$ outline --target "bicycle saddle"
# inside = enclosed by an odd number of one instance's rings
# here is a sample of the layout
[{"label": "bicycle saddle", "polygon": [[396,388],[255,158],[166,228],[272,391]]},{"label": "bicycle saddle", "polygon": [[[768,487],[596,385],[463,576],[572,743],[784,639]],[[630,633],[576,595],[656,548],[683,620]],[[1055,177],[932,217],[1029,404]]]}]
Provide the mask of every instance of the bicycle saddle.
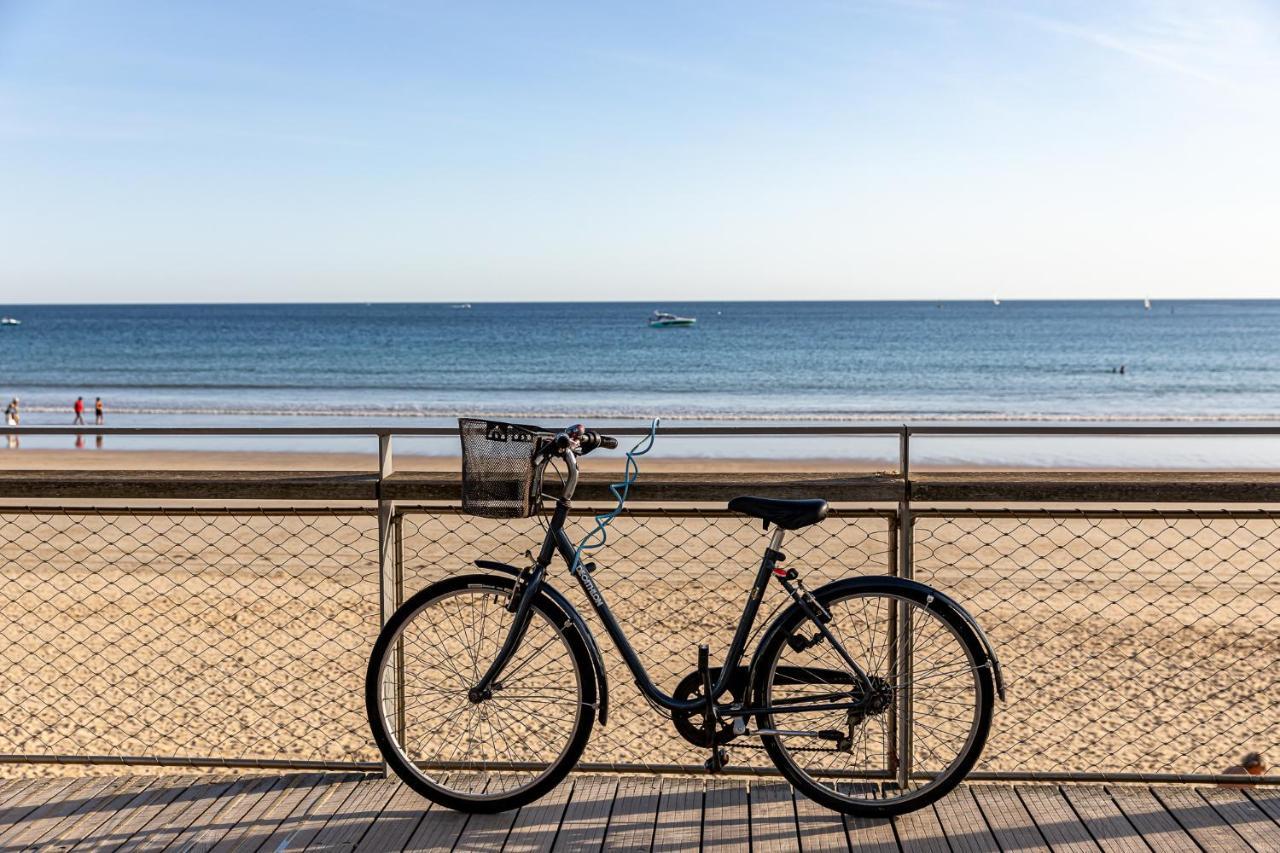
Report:
[{"label": "bicycle saddle", "polygon": [[747,496],[739,496],[728,502],[729,510],[757,518],[787,530],[794,530],[820,522],[828,515],[828,503],[821,499],[786,500]]}]

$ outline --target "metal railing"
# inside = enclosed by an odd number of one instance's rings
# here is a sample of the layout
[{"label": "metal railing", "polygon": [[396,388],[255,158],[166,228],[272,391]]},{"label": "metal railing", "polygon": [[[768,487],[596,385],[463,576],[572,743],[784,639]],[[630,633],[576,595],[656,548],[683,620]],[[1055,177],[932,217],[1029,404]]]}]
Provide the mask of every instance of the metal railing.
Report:
[{"label": "metal railing", "polygon": [[[392,435],[453,435],[452,429],[109,429],[116,434],[283,435],[364,435],[378,439],[377,499],[363,506],[203,507],[81,505],[0,507],[0,762],[96,763],[341,768],[380,766],[363,717],[363,678],[367,652],[381,623],[405,595],[484,556],[518,563],[541,536],[536,519],[500,521],[465,516],[449,503],[394,503],[381,487],[393,474]],[[976,777],[1015,779],[1214,780],[1245,751],[1264,751],[1280,739],[1280,553],[1280,512],[1265,508],[1027,508],[926,506],[912,498],[911,435],[1280,435],[1277,428],[778,427],[734,429],[695,427],[663,432],[684,435],[876,435],[897,438],[901,499],[873,506],[840,505],[828,521],[792,536],[787,551],[811,586],[852,573],[894,573],[938,586],[969,607],[997,646],[1010,687]],[[697,642],[723,650],[764,544],[757,522],[712,507],[636,505],[617,521],[597,578],[658,682],[669,688],[693,668]],[[583,761],[594,769],[682,771],[701,767],[702,752],[679,739],[615,667],[608,725],[597,731]],[[732,743],[734,770],[771,772],[762,752]],[[33,433],[106,432],[101,428],[27,427]],[[553,576],[580,607],[579,591]],[[600,633],[609,666],[618,660]]]}]

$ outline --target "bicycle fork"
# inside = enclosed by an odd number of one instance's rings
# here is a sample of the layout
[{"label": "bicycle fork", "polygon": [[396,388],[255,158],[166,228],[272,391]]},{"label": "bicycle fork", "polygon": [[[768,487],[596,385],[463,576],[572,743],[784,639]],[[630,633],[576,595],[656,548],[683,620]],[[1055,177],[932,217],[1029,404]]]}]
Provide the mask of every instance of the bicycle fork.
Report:
[{"label": "bicycle fork", "polygon": [[512,627],[493,661],[478,682],[468,690],[468,701],[478,704],[492,697],[494,689],[501,689],[501,684],[497,680],[523,640],[529,625],[532,607],[542,584],[545,568],[536,562],[532,568],[518,576],[509,598],[506,609],[514,614]]}]

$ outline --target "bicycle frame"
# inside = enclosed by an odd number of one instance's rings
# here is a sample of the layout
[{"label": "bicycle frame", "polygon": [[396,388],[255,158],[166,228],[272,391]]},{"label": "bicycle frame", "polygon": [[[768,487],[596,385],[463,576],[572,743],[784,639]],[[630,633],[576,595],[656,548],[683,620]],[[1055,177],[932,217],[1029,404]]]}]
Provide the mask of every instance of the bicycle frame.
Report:
[{"label": "bicycle frame", "polygon": [[[576,551],[564,528],[577,480],[576,462],[570,452],[565,455],[570,470],[563,495],[557,499],[541,548],[527,580],[515,588],[521,599],[513,602],[516,616],[511,630],[491,665],[471,691],[474,698],[486,696],[518,647],[527,628],[531,606],[541,587],[547,570],[557,552],[578,581],[593,609],[621,654],[642,692],[655,703],[671,712],[692,713],[706,708],[707,698],[680,700],[666,693],[655,685],[585,564],[575,570]],[[776,527],[758,570],[723,666],[710,692],[712,702],[717,702],[729,689],[731,681],[742,660],[770,576],[777,576],[793,599],[807,609],[803,599],[785,579],[777,566],[785,531]],[[734,708],[732,716],[745,718],[756,713],[832,710],[861,710],[866,702],[840,702],[790,703],[784,708]],[[871,686],[867,674],[847,652],[822,621],[810,612],[811,621],[853,672],[863,697],[871,696]]]}]

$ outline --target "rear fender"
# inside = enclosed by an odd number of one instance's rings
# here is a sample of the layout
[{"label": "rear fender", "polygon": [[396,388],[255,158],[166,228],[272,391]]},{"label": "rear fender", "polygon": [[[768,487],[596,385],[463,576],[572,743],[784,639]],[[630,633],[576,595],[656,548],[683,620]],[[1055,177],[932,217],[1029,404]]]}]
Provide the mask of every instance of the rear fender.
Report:
[{"label": "rear fender", "polygon": [[[986,659],[990,663],[997,694],[1001,700],[1005,701],[1005,686],[1001,667],[991,642],[972,615],[953,599],[947,595],[913,580],[888,576],[866,576],[836,580],[812,591],[815,597],[825,592],[845,591],[861,586],[871,586],[895,588],[910,597],[925,601],[932,597],[932,605],[953,611],[968,628],[985,653]],[[756,657],[749,667],[754,674],[760,651],[768,646],[772,636],[791,620],[791,610],[800,611],[799,605],[793,604],[789,610],[775,620],[757,645]]]},{"label": "rear fender", "polygon": [[[540,591],[562,610],[583,639],[591,656],[599,699],[598,720],[603,725],[607,723],[608,700],[607,678],[602,655],[593,634],[580,614],[562,593],[544,580]],[[473,564],[480,568],[519,577],[522,570],[514,566],[490,560],[476,560]]]}]

